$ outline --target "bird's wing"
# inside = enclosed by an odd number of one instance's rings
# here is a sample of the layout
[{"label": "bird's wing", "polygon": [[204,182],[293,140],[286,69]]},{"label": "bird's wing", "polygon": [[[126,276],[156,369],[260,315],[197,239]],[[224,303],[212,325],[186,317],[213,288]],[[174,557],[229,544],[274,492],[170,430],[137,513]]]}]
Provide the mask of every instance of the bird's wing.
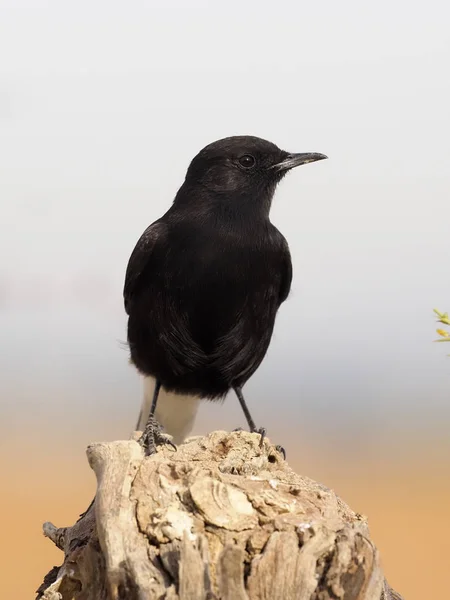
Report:
[{"label": "bird's wing", "polygon": [[283,244],[282,251],[283,249],[282,262],[281,281],[279,299],[279,305],[284,302],[287,298],[289,294],[291,286],[292,278],[292,265],[290,253],[289,249],[288,244],[285,238],[283,236]]},{"label": "bird's wing", "polygon": [[126,272],[124,288],[123,292],[125,311],[130,315],[130,308],[133,298],[137,291],[142,274],[151,268],[151,260],[153,251],[156,243],[166,237],[167,230],[167,226],[158,221],[148,227],[144,232],[137,243],[130,257]]}]

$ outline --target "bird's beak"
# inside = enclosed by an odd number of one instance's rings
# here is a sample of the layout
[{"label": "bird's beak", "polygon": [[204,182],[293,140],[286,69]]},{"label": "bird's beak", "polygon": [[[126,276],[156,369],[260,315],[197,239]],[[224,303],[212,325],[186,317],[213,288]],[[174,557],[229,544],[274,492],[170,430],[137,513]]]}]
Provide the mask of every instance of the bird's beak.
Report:
[{"label": "bird's beak", "polygon": [[286,171],[295,167],[305,164],[329,158],[326,155],[318,153],[296,153],[294,154],[289,154],[280,162],[272,166],[272,168],[278,171]]}]

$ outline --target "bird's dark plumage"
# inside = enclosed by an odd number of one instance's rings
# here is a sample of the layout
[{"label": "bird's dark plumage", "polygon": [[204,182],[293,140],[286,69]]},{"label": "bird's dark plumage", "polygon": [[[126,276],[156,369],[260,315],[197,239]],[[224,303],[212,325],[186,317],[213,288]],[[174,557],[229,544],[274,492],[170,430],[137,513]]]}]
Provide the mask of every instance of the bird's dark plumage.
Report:
[{"label": "bird's dark plumage", "polygon": [[184,182],[166,214],[148,227],[138,242],[129,260],[124,289],[125,308],[128,315],[128,338],[132,361],[141,373],[155,377],[166,389],[213,399],[222,397],[232,388],[241,388],[256,370],[265,356],[271,339],[277,310],[289,293],[292,276],[291,258],[286,240],[269,220],[269,212],[276,185],[287,171],[294,166],[327,157],[317,154],[288,154],[269,142],[256,137],[240,136],[217,141],[203,149],[191,162]]}]

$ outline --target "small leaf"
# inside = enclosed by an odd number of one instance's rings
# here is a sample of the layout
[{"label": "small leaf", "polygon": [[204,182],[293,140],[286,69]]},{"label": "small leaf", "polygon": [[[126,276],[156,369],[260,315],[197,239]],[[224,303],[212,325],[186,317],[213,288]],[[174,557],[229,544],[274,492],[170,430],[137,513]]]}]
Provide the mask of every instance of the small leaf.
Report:
[{"label": "small leaf", "polygon": [[441,323],[446,325],[450,325],[450,319],[448,313],[442,313],[438,310],[436,309],[432,309],[439,318],[437,321]]},{"label": "small leaf", "polygon": [[448,331],[441,329],[437,329],[436,331],[439,335],[443,337],[448,338],[450,337],[450,333]]}]

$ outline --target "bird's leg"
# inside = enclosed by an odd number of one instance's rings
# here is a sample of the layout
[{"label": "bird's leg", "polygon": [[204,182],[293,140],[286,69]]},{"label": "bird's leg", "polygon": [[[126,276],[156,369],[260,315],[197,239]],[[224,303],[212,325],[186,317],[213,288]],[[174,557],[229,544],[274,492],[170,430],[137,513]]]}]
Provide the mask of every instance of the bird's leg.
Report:
[{"label": "bird's leg", "polygon": [[259,428],[256,427],[247,406],[242,392],[242,388],[235,386],[234,389],[243,411],[245,416],[251,433],[259,433],[261,436],[260,445],[262,448],[263,441],[267,431],[263,427]]},{"label": "bird's leg", "polygon": [[155,412],[161,386],[161,382],[157,379],[155,381],[154,395],[153,393],[152,403],[150,411],[151,416],[152,414],[153,416]]},{"label": "bird's leg", "polygon": [[[243,411],[245,416],[251,433],[259,433],[261,437],[260,442],[260,447],[262,447],[263,443],[266,433],[266,429],[263,427],[257,428],[252,418],[245,401],[242,391],[241,387],[236,386],[234,389]],[[286,454],[285,449],[281,446],[277,445],[276,449],[283,454],[284,458],[286,458]]]},{"label": "bird's leg", "polygon": [[154,415],[162,382],[156,379],[152,403],[148,419],[142,435],[138,441],[146,450],[146,454],[149,455],[156,453],[156,449],[158,445],[167,444],[172,446],[176,451],[176,445],[171,441],[167,435],[162,432],[162,427],[157,421]]}]

